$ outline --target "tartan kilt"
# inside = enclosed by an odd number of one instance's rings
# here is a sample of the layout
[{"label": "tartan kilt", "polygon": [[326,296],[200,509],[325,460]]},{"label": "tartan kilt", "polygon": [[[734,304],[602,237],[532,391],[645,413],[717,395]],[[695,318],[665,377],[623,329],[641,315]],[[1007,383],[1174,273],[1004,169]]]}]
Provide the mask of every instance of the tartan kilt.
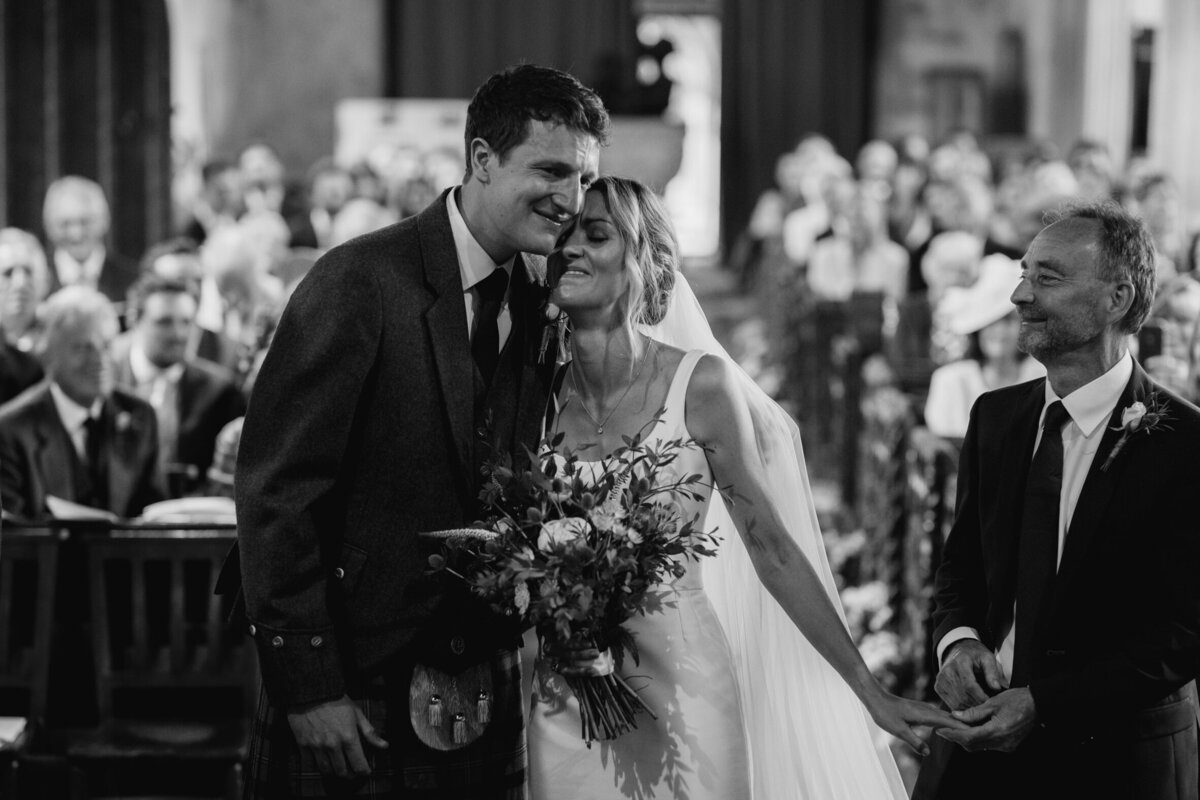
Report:
[{"label": "tartan kilt", "polygon": [[270,704],[264,690],[260,694],[246,771],[244,800],[292,800],[296,798],[402,798],[416,800],[527,800],[527,748],[521,696],[520,652],[502,649],[492,659],[494,700],[493,721],[478,740],[459,750],[443,752],[426,747],[415,735],[409,716],[408,691],[414,664],[408,660],[350,695],[389,746],[385,751],[363,745],[372,774],[352,780],[320,775],[313,760],[296,746],[284,711]]}]

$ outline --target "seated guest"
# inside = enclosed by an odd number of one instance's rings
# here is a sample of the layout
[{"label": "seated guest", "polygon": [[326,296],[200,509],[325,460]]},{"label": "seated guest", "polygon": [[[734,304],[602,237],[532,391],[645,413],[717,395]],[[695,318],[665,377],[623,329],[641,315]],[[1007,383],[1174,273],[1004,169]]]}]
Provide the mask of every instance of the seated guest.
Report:
[{"label": "seated guest", "polygon": [[109,205],[102,188],[94,181],[78,176],[66,176],[51,183],[46,192],[43,211],[45,233],[51,249],[50,291],[66,285],[81,284],[100,291],[113,303],[120,315],[126,293],[139,274],[136,262],[110,250],[104,243],[110,227]]},{"label": "seated guest", "polygon": [[124,518],[138,515],[145,505],[163,498],[156,477],[157,453],[157,428],[153,409],[147,402],[113,387],[113,373],[109,353],[119,328],[113,305],[97,291],[78,285],[56,291],[40,306],[34,352],[42,362],[47,378],[0,407],[0,494],[5,512],[28,519],[49,516],[47,502],[49,496],[109,511]]},{"label": "seated guest", "polygon": [[952,287],[947,289],[935,311],[935,324],[955,335],[969,337],[966,357],[939,367],[932,373],[925,411],[925,426],[939,436],[961,439],[966,433],[970,411],[978,397],[985,392],[1044,376],[1045,370],[1039,362],[1020,352],[1017,343],[1020,321],[1010,297],[1020,277],[1020,265],[1003,255],[995,254],[983,259],[978,280],[968,288]]},{"label": "seated guest", "polygon": [[235,470],[244,417],[238,417],[225,425],[217,436],[212,462],[207,473],[207,495],[233,498]]},{"label": "seated guest", "polygon": [[186,283],[149,274],[142,277],[130,293],[131,330],[117,339],[113,352],[117,384],[146,400],[155,408],[158,424],[160,482],[172,497],[182,496],[200,488],[212,458],[217,434],[227,422],[245,413],[245,399],[234,383],[231,372],[209,361],[188,356],[188,347],[196,327],[197,300]]},{"label": "seated guest", "polygon": [[[143,275],[152,273],[166,279],[184,282],[200,307],[206,294],[211,298],[210,302],[220,307],[220,293],[215,281],[205,274],[198,244],[186,237],[176,237],[159,243],[148,249],[142,258],[141,269]],[[239,360],[238,344],[224,333],[219,311],[215,320],[203,325],[199,313],[188,347],[188,357],[199,357],[233,370]]]},{"label": "seated guest", "polygon": [[201,245],[213,229],[234,222],[244,213],[243,178],[239,165],[229,161],[215,160],[204,164],[201,170],[202,187],[190,210],[189,218],[182,229],[182,235]]},{"label": "seated guest", "polygon": [[27,351],[32,347],[32,327],[37,304],[45,294],[47,283],[47,266],[41,245],[33,235],[15,228],[0,229],[0,335],[0,403],[4,403],[43,378],[42,368],[35,357]]}]

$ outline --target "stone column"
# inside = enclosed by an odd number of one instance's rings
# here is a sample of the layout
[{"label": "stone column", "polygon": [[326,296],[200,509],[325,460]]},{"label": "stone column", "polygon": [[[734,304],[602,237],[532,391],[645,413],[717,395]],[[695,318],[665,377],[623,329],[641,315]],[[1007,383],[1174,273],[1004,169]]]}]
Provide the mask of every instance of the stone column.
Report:
[{"label": "stone column", "polygon": [[1149,142],[1150,157],[1167,171],[1179,184],[1189,230],[1194,230],[1200,221],[1200,97],[1197,92],[1200,81],[1200,50],[1195,46],[1200,39],[1200,4],[1193,0],[1165,0],[1163,23],[1157,34],[1152,77]]}]

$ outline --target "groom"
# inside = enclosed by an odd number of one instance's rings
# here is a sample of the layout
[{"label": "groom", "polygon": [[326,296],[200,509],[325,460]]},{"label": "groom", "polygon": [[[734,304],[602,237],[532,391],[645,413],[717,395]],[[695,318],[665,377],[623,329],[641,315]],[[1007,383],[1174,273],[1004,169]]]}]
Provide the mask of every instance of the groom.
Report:
[{"label": "groom", "polygon": [[1198,769],[1194,682],[1200,653],[1200,451],[1200,411],[1152,382],[1125,348],[1150,311],[1155,285],[1154,248],[1143,224],[1111,203],[1071,208],[1036,237],[1022,261],[1021,279],[1012,296],[1021,316],[1020,346],[1046,366],[1048,378],[985,394],[974,407],[961,455],[957,514],[936,579],[935,640],[941,665],[935,690],[970,730],[942,730],[918,777],[914,798],[1196,798]]},{"label": "groom", "polygon": [[[429,582],[417,532],[466,526],[477,517],[482,461],[495,452],[519,453],[535,441],[553,367],[553,352],[539,359],[544,314],[523,253],[547,254],[582,204],[585,190],[597,174],[599,149],[607,137],[609,117],[597,95],[564,72],[526,64],[493,75],[478,89],[467,111],[465,180],[413,218],[333,249],[314,266],[287,306],[256,385],[244,425],[236,477],[240,556],[248,630],[257,645],[265,689],[247,777],[254,797],[385,796],[467,798],[524,797],[525,742],[511,630],[485,612],[465,619],[447,611],[447,595]],[[414,731],[414,724],[451,724],[425,707],[409,709],[410,677],[430,665],[446,671],[489,661],[492,686],[483,735],[459,749],[430,749]]]}]

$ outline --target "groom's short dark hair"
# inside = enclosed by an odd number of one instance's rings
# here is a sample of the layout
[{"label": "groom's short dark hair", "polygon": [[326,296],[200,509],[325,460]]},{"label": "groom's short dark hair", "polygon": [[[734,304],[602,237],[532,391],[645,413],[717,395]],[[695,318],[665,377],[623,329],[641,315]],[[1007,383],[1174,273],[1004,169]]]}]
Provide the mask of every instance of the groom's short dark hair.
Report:
[{"label": "groom's short dark hair", "polygon": [[526,139],[531,121],[553,122],[593,135],[601,145],[607,142],[610,125],[609,115],[598,95],[570,74],[553,68],[522,63],[494,74],[477,89],[468,107],[465,135],[466,153],[466,174],[471,175],[471,141],[482,138],[501,159]]}]

